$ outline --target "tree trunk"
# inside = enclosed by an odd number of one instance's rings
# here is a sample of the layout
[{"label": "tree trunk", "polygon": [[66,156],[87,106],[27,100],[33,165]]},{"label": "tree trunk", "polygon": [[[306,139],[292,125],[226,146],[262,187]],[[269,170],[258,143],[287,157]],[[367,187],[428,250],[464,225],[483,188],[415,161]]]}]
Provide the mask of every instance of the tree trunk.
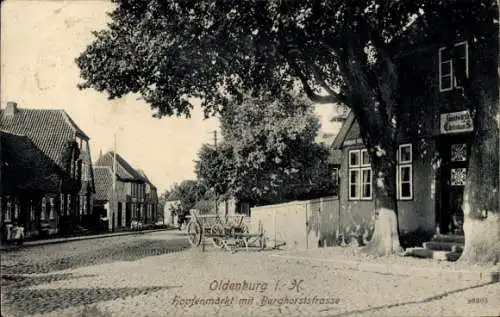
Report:
[{"label": "tree trunk", "polygon": [[462,262],[486,264],[490,263],[495,264],[500,261],[500,241],[499,192],[499,133],[500,133],[497,120],[494,116],[499,114],[498,100],[495,105],[485,106],[476,113],[480,118],[475,122],[482,122],[483,126],[478,127],[471,150],[467,184],[465,189],[464,200],[464,220],[465,248],[460,259]]},{"label": "tree trunk", "polygon": [[369,254],[377,256],[385,256],[401,252],[399,237],[396,192],[395,162],[393,158],[395,158],[395,148],[387,143],[385,146],[375,147],[376,149],[372,156],[372,166],[374,178],[375,220],[375,225],[373,234],[371,239],[368,243],[362,250]]},{"label": "tree trunk", "polygon": [[[497,65],[496,81],[490,78],[495,78],[493,71],[489,80],[494,84],[487,84],[486,92],[481,99],[476,113],[474,138],[471,148],[467,183],[465,188],[463,209],[464,213],[464,223],[465,247],[459,261],[468,263],[487,264],[497,264],[500,259],[500,161],[500,112],[498,79],[500,72],[499,64],[500,56],[497,56]],[[494,93],[488,92],[489,87]]]},{"label": "tree trunk", "polygon": [[339,66],[344,73],[349,85],[349,96],[351,108],[355,115],[360,127],[360,133],[364,143],[370,154],[373,177],[373,194],[375,205],[375,216],[374,231],[371,239],[361,251],[376,256],[385,256],[401,252],[399,237],[396,189],[396,140],[397,122],[396,113],[397,105],[396,101],[397,81],[397,75],[395,66],[388,58],[380,62],[378,73],[367,72],[355,52],[356,44],[354,40],[357,36],[353,35],[349,37],[345,54],[341,55]]}]

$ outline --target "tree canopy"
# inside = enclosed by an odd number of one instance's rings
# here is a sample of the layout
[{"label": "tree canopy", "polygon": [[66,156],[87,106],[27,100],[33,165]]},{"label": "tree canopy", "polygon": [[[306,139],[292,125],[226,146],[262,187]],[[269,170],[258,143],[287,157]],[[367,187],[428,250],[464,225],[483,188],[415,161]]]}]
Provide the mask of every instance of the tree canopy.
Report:
[{"label": "tree canopy", "polygon": [[179,200],[180,204],[178,214],[179,216],[183,216],[189,214],[190,209],[195,208],[196,203],[200,200],[205,196],[207,192],[207,188],[202,184],[195,180],[185,180],[178,184],[174,184],[171,189],[161,195],[162,198],[166,201],[170,201]]},{"label": "tree canopy", "polygon": [[[496,1],[444,1],[422,0],[381,1],[341,0],[324,1],[266,0],[241,1],[233,0],[199,1],[173,0],[115,0],[116,10],[110,13],[111,20],[107,29],[95,32],[95,41],[76,59],[84,82],[81,86],[107,92],[112,99],[130,93],[137,93],[161,115],[188,115],[192,106],[190,97],[201,97],[206,114],[224,108],[228,101],[228,93],[239,98],[245,90],[257,93],[265,91],[275,96],[289,93],[297,79],[301,81],[303,90],[315,102],[346,102],[355,93],[352,81],[359,81],[354,70],[348,70],[349,64],[358,63],[360,71],[371,74],[367,77],[369,86],[390,84],[389,77],[376,79],[381,69],[398,53],[402,42],[409,42],[406,28],[418,18],[421,34],[430,36],[438,29],[443,39],[465,22],[469,31],[481,26],[480,13],[494,5]],[[443,28],[445,23],[456,28]]]},{"label": "tree canopy", "polygon": [[231,194],[242,200],[250,201],[254,203],[275,202],[282,200],[303,199],[331,195],[332,181],[328,164],[328,150],[325,146],[315,143],[315,138],[321,126],[309,103],[291,97],[285,102],[262,99],[247,99],[242,104],[232,103],[221,117],[221,124],[224,141],[216,148],[206,145],[200,150],[196,167],[198,178],[219,194]]},{"label": "tree canopy", "polygon": [[110,98],[118,98],[130,93],[138,94],[156,111],[155,116],[189,115],[193,105],[193,98],[199,98],[206,115],[229,111],[231,102],[243,102],[247,92],[253,97],[263,97],[285,101],[296,88],[316,103],[344,103],[353,111],[360,126],[360,132],[371,158],[375,185],[373,192],[378,219],[372,244],[378,254],[390,254],[399,250],[395,177],[396,173],[396,138],[401,120],[399,82],[404,75],[398,68],[398,58],[418,49],[420,44],[425,41],[453,46],[458,37],[467,39],[471,45],[476,45],[491,35],[484,30],[498,23],[497,0],[466,0],[458,1],[414,0],[385,1],[379,0],[334,0],[324,1],[270,0],[216,0],[212,1],[170,0],[116,0],[116,9],[110,13],[111,20],[106,29],[94,33],[95,39],[76,60],[83,82],[80,87],[108,93]]}]

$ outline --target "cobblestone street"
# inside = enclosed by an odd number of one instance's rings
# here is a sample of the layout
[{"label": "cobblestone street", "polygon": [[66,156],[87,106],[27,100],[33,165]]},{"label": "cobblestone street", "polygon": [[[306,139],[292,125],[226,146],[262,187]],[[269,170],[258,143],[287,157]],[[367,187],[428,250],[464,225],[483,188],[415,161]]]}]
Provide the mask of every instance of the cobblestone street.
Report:
[{"label": "cobblestone street", "polygon": [[326,263],[318,263],[274,256],[283,251],[229,253],[212,249],[202,253],[198,248],[177,252],[186,246],[186,238],[176,233],[170,232],[83,241],[27,249],[2,254],[2,316],[234,316],[403,316],[431,316],[498,315],[500,284],[431,278],[398,276],[334,269]]},{"label": "cobblestone street", "polygon": [[[25,248],[17,250],[3,251],[1,256],[2,316],[12,314],[18,316],[29,314],[49,312],[56,309],[117,298],[131,296],[156,290],[156,287],[131,288],[96,288],[91,285],[86,289],[66,289],[39,291],[30,289],[37,285],[83,277],[69,273],[61,273],[57,271],[122,261],[135,261],[145,257],[179,251],[187,247],[188,243],[184,237],[175,234],[162,232],[163,233],[152,233],[87,240]],[[95,275],[85,275],[90,278]]]}]

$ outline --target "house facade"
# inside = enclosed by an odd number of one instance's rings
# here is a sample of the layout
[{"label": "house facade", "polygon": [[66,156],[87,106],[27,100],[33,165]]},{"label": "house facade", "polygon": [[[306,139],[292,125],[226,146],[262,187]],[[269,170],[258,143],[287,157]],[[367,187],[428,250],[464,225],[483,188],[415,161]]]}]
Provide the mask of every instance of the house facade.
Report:
[{"label": "house facade", "polygon": [[93,196],[95,192],[89,146],[89,138],[63,110],[33,109],[19,108],[16,103],[10,101],[5,109],[0,110],[0,129],[2,141],[2,157],[0,162],[2,166],[2,190],[0,197],[2,228],[14,224],[24,227],[26,237],[74,232],[89,224],[90,211],[92,210]]},{"label": "house facade", "polygon": [[158,219],[158,198],[157,189],[149,179],[143,170],[138,169],[137,172],[142,178],[144,182],[144,204],[143,213],[140,217],[146,225],[151,225],[156,223]]},{"label": "house facade", "polygon": [[[102,218],[108,219],[109,230],[124,228],[130,228],[132,221],[140,221],[144,224],[153,224],[156,222],[158,210],[158,202],[157,189],[149,180],[144,172],[134,169],[120,154],[111,152],[101,155],[95,164],[94,171],[96,178],[96,195],[95,206],[96,212],[100,214]],[[113,176],[115,179],[115,190],[113,190]],[[114,167],[115,163],[116,159],[116,171]]]},{"label": "house facade", "polygon": [[[498,38],[488,38],[479,44],[458,35],[451,43],[424,41],[406,50],[397,61],[400,73],[405,75],[400,79],[400,108],[397,161],[397,193],[400,230],[402,234],[420,232],[463,235],[463,212],[462,207],[464,188],[467,173],[472,134],[483,128],[479,122],[474,122],[474,111],[484,103],[498,102],[497,55]],[[342,150],[340,174],[340,202],[342,213],[350,216],[354,223],[371,222],[374,211],[373,189],[374,183],[370,159],[360,134],[360,127],[354,115],[350,113],[333,144],[333,150]],[[463,81],[464,75],[471,81]]]}]

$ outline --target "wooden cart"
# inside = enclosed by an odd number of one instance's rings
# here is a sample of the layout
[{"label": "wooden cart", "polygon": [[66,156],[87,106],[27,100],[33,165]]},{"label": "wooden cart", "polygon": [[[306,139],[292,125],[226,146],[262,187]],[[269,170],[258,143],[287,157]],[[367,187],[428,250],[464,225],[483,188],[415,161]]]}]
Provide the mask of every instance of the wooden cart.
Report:
[{"label": "wooden cart", "polygon": [[243,215],[231,215],[227,216],[213,215],[201,215],[194,213],[190,216],[188,216],[189,220],[187,227],[188,238],[191,245],[195,247],[202,246],[203,250],[207,240],[212,242],[215,247],[224,249],[233,252],[239,249],[244,249],[248,251],[250,248],[265,249],[265,238],[261,225],[257,233],[250,233],[249,229],[245,222],[248,217]]}]

